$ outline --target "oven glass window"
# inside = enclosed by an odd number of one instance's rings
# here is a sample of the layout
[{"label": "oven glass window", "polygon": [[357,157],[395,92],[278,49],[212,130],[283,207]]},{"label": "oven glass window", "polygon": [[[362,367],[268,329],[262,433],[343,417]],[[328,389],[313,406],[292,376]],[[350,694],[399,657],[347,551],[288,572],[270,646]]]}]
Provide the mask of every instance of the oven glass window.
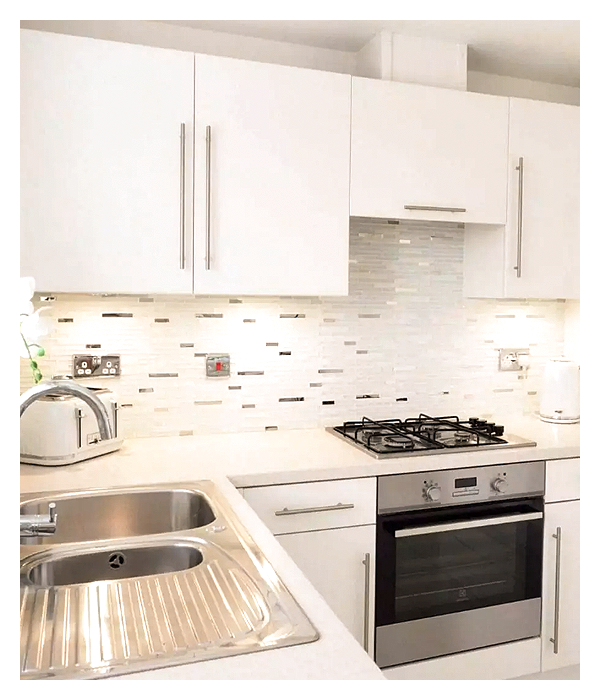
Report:
[{"label": "oven glass window", "polygon": [[[541,549],[543,521],[539,519],[525,521],[429,532],[436,527],[426,528],[427,534],[403,534],[402,528],[394,527],[388,530],[388,544],[394,555],[387,557],[387,567],[378,559],[378,585],[380,597],[378,608],[378,624],[390,624],[518,601],[541,596]],[[410,532],[414,533],[418,528],[411,528]]]}]

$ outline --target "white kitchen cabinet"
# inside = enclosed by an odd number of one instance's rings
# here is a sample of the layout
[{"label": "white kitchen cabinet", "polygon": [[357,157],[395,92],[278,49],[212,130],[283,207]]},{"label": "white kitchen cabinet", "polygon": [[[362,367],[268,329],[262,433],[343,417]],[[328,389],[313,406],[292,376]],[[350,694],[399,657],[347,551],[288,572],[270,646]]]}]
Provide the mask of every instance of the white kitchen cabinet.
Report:
[{"label": "white kitchen cabinet", "polygon": [[519,98],[510,98],[509,122],[508,207],[506,227],[480,228],[467,228],[465,236],[465,295],[474,297],[515,298],[556,298],[579,299],[579,107]]},{"label": "white kitchen cabinet", "polygon": [[506,166],[508,147],[508,98],[433,87],[362,78],[352,78],[351,193],[351,216],[504,224],[506,220]]},{"label": "white kitchen cabinet", "polygon": [[194,293],[250,295],[346,295],[348,290],[350,119],[351,76],[205,55],[196,55],[196,93],[195,112],[196,134],[195,251]]},{"label": "white kitchen cabinet", "polygon": [[[38,290],[51,292],[294,295],[346,295],[348,290],[350,115],[351,77],[345,75],[22,29],[21,138],[21,274],[35,277]],[[211,130],[210,150],[207,154],[207,126]]]},{"label": "white kitchen cabinet", "polygon": [[580,585],[580,501],[566,501],[561,503],[554,503],[546,506],[545,517],[544,570],[542,614],[542,672],[579,663],[580,619],[579,591]]},{"label": "white kitchen cabinet", "polygon": [[580,617],[580,539],[579,458],[551,460],[546,463],[546,497],[544,535],[543,587],[542,598],[542,651],[541,668],[542,672],[579,663]]},{"label": "white kitchen cabinet", "polygon": [[374,604],[375,524],[355,527],[277,535],[277,539],[340,620],[373,658],[374,616]]},{"label": "white kitchen cabinet", "polygon": [[[34,276],[38,291],[109,293],[192,293],[192,205],[194,86],[194,54],[183,52],[21,29],[21,276]],[[180,135],[185,127],[187,138],[185,152]]]},{"label": "white kitchen cabinet", "polygon": [[375,523],[376,519],[376,478],[359,478],[250,488],[243,489],[244,497],[340,619],[373,658],[374,652]]}]

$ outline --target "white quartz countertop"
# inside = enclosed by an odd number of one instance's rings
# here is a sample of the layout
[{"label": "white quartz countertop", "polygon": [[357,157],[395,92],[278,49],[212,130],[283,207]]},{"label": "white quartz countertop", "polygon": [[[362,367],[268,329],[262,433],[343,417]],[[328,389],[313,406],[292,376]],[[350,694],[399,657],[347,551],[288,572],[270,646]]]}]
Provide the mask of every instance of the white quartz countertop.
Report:
[{"label": "white quartz countertop", "polygon": [[237,488],[310,481],[363,477],[420,471],[439,470],[490,464],[566,458],[579,456],[580,424],[558,425],[543,422],[533,417],[521,417],[495,423],[505,425],[505,433],[536,441],[536,447],[514,447],[466,452],[439,451],[417,455],[405,455],[395,458],[377,459],[324,429],[312,429],[214,434],[182,437],[142,438],[126,441],[119,451],[66,467],[50,468],[21,464],[20,493],[58,489],[93,488],[219,477],[227,477]]},{"label": "white quartz countertop", "polygon": [[471,452],[403,456],[391,459],[376,459],[323,429],[253,432],[126,440],[120,451],[70,466],[50,468],[21,464],[20,493],[73,489],[99,488],[210,479],[218,485],[256,542],[320,633],[320,639],[312,643],[117,677],[122,680],[154,679],[259,680],[384,680],[383,675],[330,609],[235,488],[334,479],[353,478],[511,462],[568,458],[579,456],[579,425],[556,425],[542,422],[534,416],[495,421],[505,426],[505,433],[536,441],[537,447],[517,447]]}]

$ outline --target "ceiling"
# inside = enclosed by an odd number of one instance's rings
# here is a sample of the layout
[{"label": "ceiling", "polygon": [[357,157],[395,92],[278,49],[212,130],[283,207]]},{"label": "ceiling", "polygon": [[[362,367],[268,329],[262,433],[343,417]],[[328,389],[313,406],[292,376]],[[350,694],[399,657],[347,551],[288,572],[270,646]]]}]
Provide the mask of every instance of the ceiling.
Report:
[{"label": "ceiling", "polygon": [[390,31],[400,34],[468,45],[468,69],[477,71],[579,87],[580,67],[580,20],[158,20],[170,24],[349,52],[356,52],[380,31]]}]

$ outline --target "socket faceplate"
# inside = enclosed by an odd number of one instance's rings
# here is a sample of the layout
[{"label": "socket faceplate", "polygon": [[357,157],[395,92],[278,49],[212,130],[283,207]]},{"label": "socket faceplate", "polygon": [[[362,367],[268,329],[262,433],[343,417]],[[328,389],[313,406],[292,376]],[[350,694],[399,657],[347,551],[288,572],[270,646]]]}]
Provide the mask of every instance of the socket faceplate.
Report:
[{"label": "socket faceplate", "polygon": [[529,355],[529,348],[502,348],[498,350],[499,356],[498,371],[522,371],[523,367],[520,360],[520,355]]},{"label": "socket faceplate", "polygon": [[112,377],[119,376],[121,372],[121,366],[120,355],[107,355],[103,356],[83,355],[73,355],[73,378],[98,377]]}]

